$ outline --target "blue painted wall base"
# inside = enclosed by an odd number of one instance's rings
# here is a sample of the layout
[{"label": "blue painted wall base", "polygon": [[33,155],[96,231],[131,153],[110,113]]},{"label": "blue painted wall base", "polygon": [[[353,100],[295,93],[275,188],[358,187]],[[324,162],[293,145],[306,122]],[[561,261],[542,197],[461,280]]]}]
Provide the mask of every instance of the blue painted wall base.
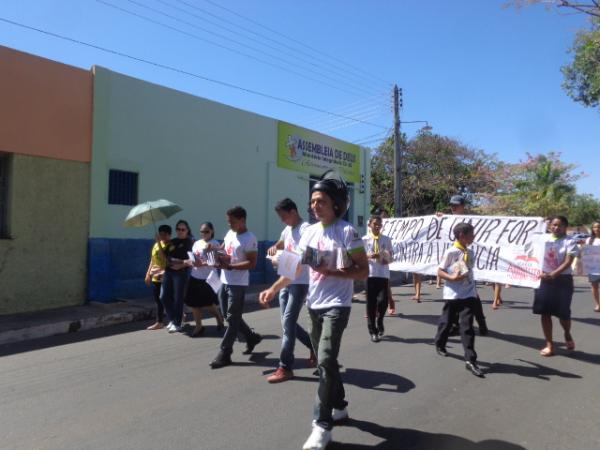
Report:
[{"label": "blue painted wall base", "polygon": [[[88,299],[92,301],[104,302],[106,303],[115,301],[120,298],[139,298],[152,296],[150,288],[145,285],[144,278],[149,264],[150,254],[154,241],[149,239],[124,239],[90,238],[88,242]],[[256,269],[250,272],[250,284],[269,284],[277,279],[277,275],[270,262],[266,260],[266,250],[273,245],[274,241],[260,241],[258,247],[258,260]]]}]

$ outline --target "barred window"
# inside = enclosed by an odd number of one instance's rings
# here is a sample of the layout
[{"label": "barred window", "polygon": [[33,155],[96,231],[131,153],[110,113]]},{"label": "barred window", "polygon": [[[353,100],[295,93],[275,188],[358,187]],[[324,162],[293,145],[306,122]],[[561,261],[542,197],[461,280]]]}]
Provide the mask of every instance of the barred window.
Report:
[{"label": "barred window", "polygon": [[118,170],[109,170],[109,194],[108,203],[118,205],[136,205],[138,202],[138,173]]},{"label": "barred window", "polygon": [[0,238],[9,238],[9,216],[8,206],[9,196],[9,187],[10,165],[10,155],[5,153],[0,153]]}]

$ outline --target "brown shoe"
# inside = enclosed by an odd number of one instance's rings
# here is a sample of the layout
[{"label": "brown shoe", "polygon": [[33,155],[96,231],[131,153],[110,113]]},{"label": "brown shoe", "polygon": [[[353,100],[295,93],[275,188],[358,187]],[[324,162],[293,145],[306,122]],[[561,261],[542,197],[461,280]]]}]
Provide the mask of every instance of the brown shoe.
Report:
[{"label": "brown shoe", "polygon": [[161,329],[165,327],[163,323],[161,322],[157,322],[152,325],[146,328],[148,330],[156,330]]},{"label": "brown shoe", "polygon": [[278,368],[273,374],[266,378],[269,383],[278,383],[283,382],[289,380],[293,378],[293,373],[291,370],[283,368],[284,367],[278,367]]}]

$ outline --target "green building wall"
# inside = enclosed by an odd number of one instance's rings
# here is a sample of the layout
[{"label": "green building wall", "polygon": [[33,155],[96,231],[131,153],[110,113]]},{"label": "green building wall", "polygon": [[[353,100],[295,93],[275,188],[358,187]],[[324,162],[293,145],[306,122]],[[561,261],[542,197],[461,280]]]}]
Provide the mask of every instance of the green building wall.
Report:
[{"label": "green building wall", "polygon": [[49,309],[58,307],[82,304],[86,298],[86,270],[87,256],[86,252],[89,223],[89,164],[85,163],[41,157],[13,154],[11,158],[11,177],[9,189],[10,221],[9,225],[10,239],[0,239],[0,315]]}]

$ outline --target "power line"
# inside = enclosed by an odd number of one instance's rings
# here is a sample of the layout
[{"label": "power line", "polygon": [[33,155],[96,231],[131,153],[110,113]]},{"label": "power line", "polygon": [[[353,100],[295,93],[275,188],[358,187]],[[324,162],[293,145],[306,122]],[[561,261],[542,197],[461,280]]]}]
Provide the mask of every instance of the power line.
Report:
[{"label": "power line", "polygon": [[4,18],[0,16],[0,21],[25,29],[47,35],[59,39],[85,46],[108,53],[157,67],[166,70],[189,76],[216,84],[238,90],[248,93],[291,105],[337,117],[344,118],[378,128],[385,129],[382,125],[355,119],[319,108],[251,89],[242,87],[234,84],[215,79],[160,63],[134,56],[128,54],[76,39],[65,36],[45,30],[27,25]]},{"label": "power line", "polygon": [[[370,99],[360,100],[338,108],[332,110],[340,114],[349,115],[362,112],[366,109],[370,109],[376,106],[383,108],[386,106],[380,101],[374,101],[378,98],[380,98],[383,96],[378,96]],[[323,119],[323,115],[319,115],[308,119],[305,123],[320,123]],[[326,120],[332,120],[328,116]]]},{"label": "power line", "polygon": [[360,68],[352,65],[342,60],[306,44],[296,39],[286,35],[238,13],[211,0],[203,0],[207,3],[224,10],[234,15],[261,27],[272,33],[276,34],[311,50],[312,51],[323,55],[330,59],[335,60],[353,69],[364,73],[375,79],[377,79],[390,88],[392,84],[388,81],[383,79]]},{"label": "power line", "polygon": [[[371,83],[373,81],[362,76],[354,74],[352,71],[335,66],[331,61],[327,61],[302,51],[240,25],[232,22],[206,10],[190,4],[182,0],[175,0],[191,9],[198,10],[204,14],[215,18],[236,28],[228,27],[187,10],[164,0],[154,0],[157,2],[178,11],[219,28],[227,31],[232,34],[239,36],[280,53],[303,62],[318,69],[322,68],[322,64],[318,64],[314,61],[319,60],[324,62],[328,71],[333,73],[351,83],[364,83],[366,79]],[[257,39],[248,35],[248,33],[259,37],[262,39]],[[278,45],[272,45],[261,40],[273,42]],[[289,52],[281,49],[282,47],[289,49],[294,53]],[[298,54],[306,54],[308,58],[298,56]],[[242,29],[247,33],[239,33]],[[362,79],[358,82],[356,78]]]},{"label": "power line", "polygon": [[[355,95],[362,95],[328,82],[314,78],[305,74],[265,60],[260,58],[224,45],[209,39],[204,38],[196,34],[188,32],[173,26],[167,24],[111,3],[105,0],[96,0],[97,2],[138,18],[143,20],[177,32],[237,54],[281,70],[324,85],[343,92]],[[186,22],[162,12],[146,6],[133,0],[126,0],[129,2],[166,16],[175,20],[183,22],[189,25],[207,32],[207,30],[203,28]],[[274,57],[252,47],[218,34],[217,36],[234,42],[242,46],[246,47],[275,59],[282,59],[278,57]],[[363,93],[370,93],[370,91],[366,91],[359,88],[353,88],[359,91],[363,91]],[[283,61],[289,64],[289,61],[284,60]]]}]

